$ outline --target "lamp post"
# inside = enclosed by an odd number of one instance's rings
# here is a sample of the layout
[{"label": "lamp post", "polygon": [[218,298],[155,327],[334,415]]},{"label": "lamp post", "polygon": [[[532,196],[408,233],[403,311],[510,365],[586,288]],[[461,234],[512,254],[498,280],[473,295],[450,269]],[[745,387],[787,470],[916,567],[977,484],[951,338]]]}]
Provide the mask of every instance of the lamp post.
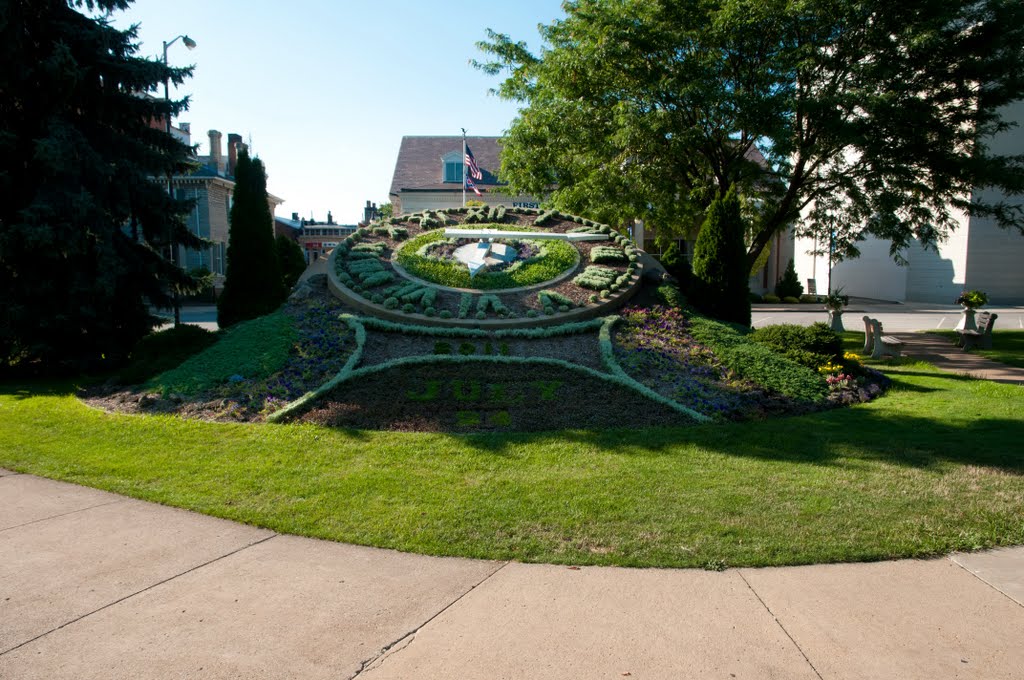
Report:
[{"label": "lamp post", "polygon": [[[181,38],[184,45],[190,50],[194,49],[198,44],[187,35],[181,34],[169,41],[163,41],[163,62],[165,67],[169,67],[168,58],[168,48]],[[172,293],[174,308],[174,325],[176,329],[180,324],[180,301],[178,292],[175,288]],[[172,264],[176,264],[175,249],[170,226],[168,226],[168,237],[169,259]],[[165,101],[169,104],[169,72],[165,72],[164,87]],[[165,117],[165,131],[170,137],[171,133],[171,114],[169,109]],[[168,171],[167,180],[167,190],[169,198],[173,199],[173,188],[171,175]]]}]

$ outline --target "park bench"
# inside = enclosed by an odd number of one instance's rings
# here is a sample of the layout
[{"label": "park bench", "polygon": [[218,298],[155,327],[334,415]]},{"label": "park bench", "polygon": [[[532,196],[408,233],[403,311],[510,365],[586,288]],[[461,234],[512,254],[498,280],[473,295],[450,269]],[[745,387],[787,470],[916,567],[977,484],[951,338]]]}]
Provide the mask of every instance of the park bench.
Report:
[{"label": "park bench", "polygon": [[879,359],[886,355],[899,357],[903,343],[896,337],[883,335],[882,323],[865,315],[863,319],[865,326],[865,340],[864,353],[869,355],[874,359]]},{"label": "park bench", "polygon": [[979,329],[973,330],[957,329],[958,338],[957,345],[961,347],[966,351],[978,346],[982,349],[992,349],[992,332],[995,320],[998,318],[998,314],[986,312],[982,312],[977,315],[976,322]]}]

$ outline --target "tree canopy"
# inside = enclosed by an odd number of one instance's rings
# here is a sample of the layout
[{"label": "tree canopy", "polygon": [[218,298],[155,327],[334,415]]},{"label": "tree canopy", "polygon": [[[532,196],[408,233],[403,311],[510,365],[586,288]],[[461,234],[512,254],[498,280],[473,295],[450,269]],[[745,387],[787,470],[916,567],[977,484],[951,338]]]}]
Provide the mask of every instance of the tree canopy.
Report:
[{"label": "tree canopy", "polygon": [[105,17],[88,17],[75,9],[83,7],[110,12],[127,8],[129,0],[5,0],[0,13],[0,52],[4,66],[0,75],[0,258],[0,369],[19,363],[52,368],[123,355],[155,324],[148,305],[171,306],[167,291],[174,286],[187,290],[192,279],[165,257],[170,242],[197,248],[202,243],[188,231],[184,218],[192,204],[172,199],[160,178],[189,171],[190,148],[166,133],[158,122],[185,109],[188,100],[168,101],[145,94],[167,79],[179,85],[192,71],[188,68],[167,68],[161,61],[137,57],[136,30],[116,30]]},{"label": "tree canopy", "polygon": [[473,64],[491,75],[505,75],[496,93],[525,104],[504,137],[502,176],[516,191],[549,196],[553,206],[620,223],[641,217],[661,231],[687,233],[699,224],[708,206],[735,185],[743,196],[748,229],[747,265],[752,266],[776,232],[794,223],[802,212],[814,212],[801,228],[810,232],[836,222],[839,254],[856,255],[856,242],[868,234],[889,240],[895,257],[915,239],[927,246],[940,242],[955,225],[954,210],[993,217],[1001,226],[1024,230],[1024,214],[1018,204],[999,198],[984,202],[974,188],[995,188],[1003,197],[1024,191],[1024,157],[1004,155],[991,146],[992,135],[1007,128],[999,109],[1024,96],[1024,4],[1016,0],[655,0],[570,0],[563,5],[567,17],[540,28],[544,48],[535,56],[524,44],[492,30],[479,46],[488,59]]}]

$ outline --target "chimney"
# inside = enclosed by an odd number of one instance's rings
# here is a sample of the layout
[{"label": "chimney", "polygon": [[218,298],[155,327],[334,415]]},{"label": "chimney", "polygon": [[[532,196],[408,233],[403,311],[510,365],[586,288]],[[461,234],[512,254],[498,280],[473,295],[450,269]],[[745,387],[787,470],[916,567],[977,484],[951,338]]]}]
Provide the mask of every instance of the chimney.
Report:
[{"label": "chimney", "polygon": [[242,144],[242,139],[241,135],[234,133],[229,133],[227,147],[228,158],[227,163],[227,175],[234,177],[239,148]]},{"label": "chimney", "polygon": [[377,207],[375,203],[371,203],[371,201],[367,200],[366,205],[364,209],[364,222],[368,224],[378,218],[378,212]]},{"label": "chimney", "polygon": [[217,174],[221,174],[223,161],[221,153],[221,133],[216,130],[209,130],[210,154],[210,158],[209,165]]}]

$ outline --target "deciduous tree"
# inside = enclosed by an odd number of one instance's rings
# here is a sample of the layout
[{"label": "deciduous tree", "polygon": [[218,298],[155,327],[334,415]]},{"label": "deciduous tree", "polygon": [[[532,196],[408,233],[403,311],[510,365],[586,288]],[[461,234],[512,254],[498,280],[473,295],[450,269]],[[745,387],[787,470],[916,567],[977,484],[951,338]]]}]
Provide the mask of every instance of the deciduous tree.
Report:
[{"label": "deciduous tree", "polygon": [[[1004,227],[1024,229],[1022,208],[997,197],[1024,191],[1024,160],[991,146],[991,135],[1006,128],[1000,108],[1024,96],[1024,4],[1017,0],[571,0],[564,4],[566,17],[541,28],[543,51],[535,55],[523,44],[493,31],[479,45],[489,60],[475,64],[489,74],[506,74],[496,93],[524,104],[504,138],[502,176],[516,191],[549,196],[553,206],[620,222],[642,217],[663,232],[685,233],[699,223],[708,205],[735,185],[756,208],[746,258],[751,269],[775,233],[793,223],[817,199],[830,198],[830,215],[848,225],[835,244],[840,253],[856,254],[856,241],[868,233],[891,242],[895,257],[915,239],[928,246],[940,241],[955,227],[955,210],[991,217]],[[994,199],[983,199],[977,188],[995,188]]]}]

